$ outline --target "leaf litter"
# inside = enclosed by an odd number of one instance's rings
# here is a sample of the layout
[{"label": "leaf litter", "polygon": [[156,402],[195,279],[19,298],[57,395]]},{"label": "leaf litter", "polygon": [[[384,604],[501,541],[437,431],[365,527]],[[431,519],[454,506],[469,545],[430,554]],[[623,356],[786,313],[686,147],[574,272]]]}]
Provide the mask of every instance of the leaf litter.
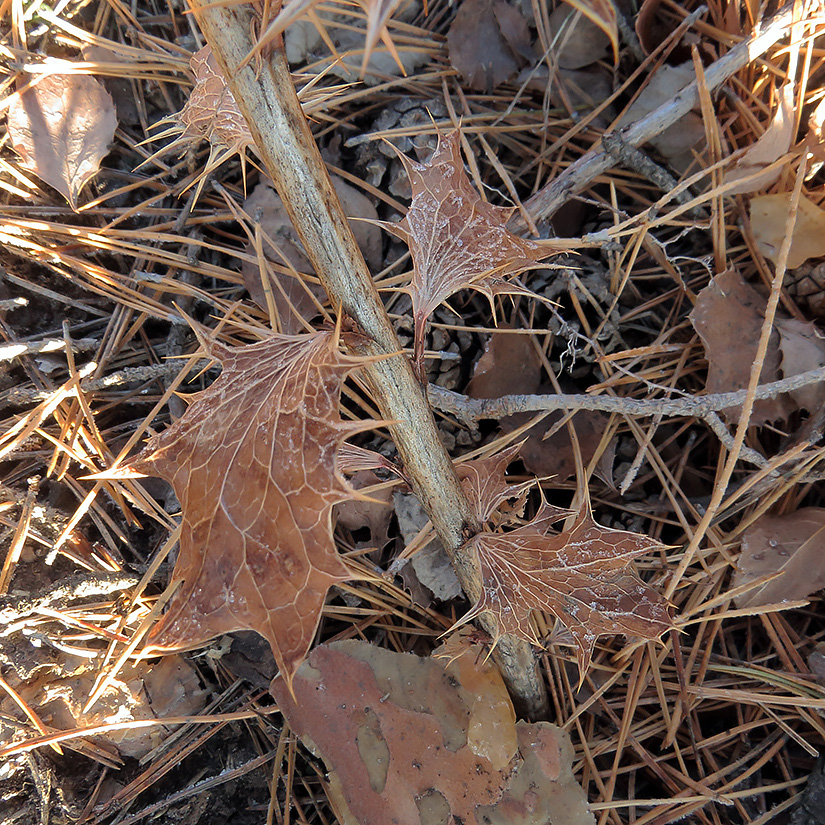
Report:
[{"label": "leaf litter", "polygon": [[[816,146],[817,63],[804,86],[785,62],[806,36],[771,50],[746,68],[669,134],[693,170],[722,166],[691,183],[693,204],[711,215],[691,224],[640,166],[607,170],[576,205],[581,230],[613,239],[603,252],[584,245],[574,263],[597,271],[580,289],[566,288],[548,268],[497,273],[516,293],[496,303],[495,314],[539,337],[542,393],[553,370],[566,392],[608,409],[596,431],[614,428],[621,455],[640,454],[639,472],[624,494],[591,480],[593,529],[604,543],[648,544],[617,578],[621,585],[672,594],[658,604],[678,630],[650,644],[631,627],[595,635],[590,670],[580,673],[565,649],[575,637],[541,609],[520,622],[550,647],[541,655],[556,720],[573,734],[564,758],[604,823],[759,822],[791,811],[824,737],[815,711],[821,690],[810,670],[821,630],[816,592],[808,609],[782,609],[775,597],[750,606],[729,597],[749,547],[740,551],[744,526],[774,516],[805,524],[805,510],[821,506],[818,433],[821,385],[796,387],[766,400],[786,408],[750,428],[729,486],[720,471],[734,440],[738,402],[714,430],[691,414],[691,404],[748,384],[744,372],[722,374],[731,362],[751,366],[785,220],[796,202],[791,190],[805,128]],[[9,151],[4,176],[4,327],[10,346],[27,348],[8,362],[3,517],[9,543],[10,605],[42,587],[42,577],[136,569],[152,581],[117,601],[93,600],[84,612],[10,619],[3,655],[20,662],[36,641],[57,660],[71,646],[113,679],[163,606],[156,596],[169,577],[160,553],[181,502],[159,479],[85,479],[133,451],[147,426],[160,430],[186,408],[177,358],[197,351],[180,306],[231,352],[269,338],[271,317],[242,290],[241,262],[252,254],[225,196],[239,206],[259,178],[233,155],[211,171],[223,194],[205,185],[194,204],[168,197],[204,180],[205,151],[196,140],[151,160],[142,126],[184,108],[185,60],[201,46],[161,4],[146,19],[141,2],[131,12],[153,33],[138,40],[118,13],[102,19],[95,43],[129,57],[140,125],[121,123],[94,197],[77,217]],[[506,84],[480,96],[448,70],[444,41],[451,14],[438,6],[386,29],[402,55],[412,52],[427,70],[402,81],[368,63],[369,88],[344,89],[317,75],[336,60],[319,39],[296,68],[315,81],[316,101],[305,104],[320,142],[361,137],[401,141],[402,126],[378,126],[375,116],[406,94],[405,105],[447,104],[410,126],[423,145],[462,123],[462,147],[446,176],[501,210],[523,203],[590,149],[640,85],[683,63],[694,45],[705,68],[753,32],[755,11],[712,3],[702,21],[677,44],[666,39],[683,21],[683,9],[645,3],[662,35],[644,66],[624,45],[614,70],[603,38],[598,69],[607,95],[571,97],[544,63],[526,64],[530,87]],[[216,700],[200,721],[182,723],[140,767],[117,768],[117,754],[70,730],[82,744],[83,781],[18,752],[7,764],[19,773],[37,769],[36,788],[77,789],[76,800],[99,779],[94,822],[109,822],[128,804],[133,820],[166,815],[211,822],[230,798],[233,819],[335,821],[337,801],[326,802],[324,772],[260,697],[270,678],[249,668],[240,682],[233,632],[190,661]],[[416,606],[385,571],[400,540],[380,559],[343,524],[328,541],[358,576],[320,595],[319,641],[357,636],[388,649],[430,654],[438,636],[469,607],[464,600]],[[583,517],[581,510],[556,534],[548,520],[570,508],[570,483],[543,479],[544,513],[525,463],[496,454],[495,427],[466,428],[445,417],[440,428],[455,459],[477,452],[505,465],[484,477],[465,459],[458,465],[488,518],[483,537],[507,561],[507,542],[536,541],[531,563]],[[817,301],[818,230],[803,219],[793,233],[791,269],[785,280],[762,381],[785,379],[822,364],[819,329],[810,309]],[[415,346],[455,367],[453,387],[461,394],[483,341],[475,330],[495,327],[492,310],[462,290],[490,274],[482,266],[453,282],[443,297],[462,317],[429,310],[433,336]],[[468,696],[475,759],[503,766],[512,750],[512,726],[501,691],[490,693],[469,665],[487,664],[492,639],[450,648]],[[726,197],[712,188],[755,148],[791,87],[802,134],[791,133],[787,164],[765,195]],[[740,334],[706,350],[687,318],[698,295],[729,269],[754,293],[730,302],[728,326]],[[386,238],[375,278],[392,311],[404,316],[405,246]],[[356,370],[344,386],[339,417],[362,422],[375,414]],[[40,8],[62,39],[58,57],[79,53],[93,36]],[[554,55],[551,31],[522,5],[534,55]],[[42,740],[36,724],[12,701],[14,746]],[[696,553],[683,554],[717,485],[724,490],[719,512],[702,532]],[[394,224],[404,211],[377,182],[369,193],[381,220]],[[667,400],[679,414],[647,415],[605,403]],[[679,175],[673,144],[653,140],[641,152]],[[656,101],[667,104],[696,72],[691,61]],[[209,386],[218,371],[203,360],[186,393]],[[556,316],[518,292],[517,275],[526,290],[559,302]],[[815,586],[816,559],[807,555],[815,530],[801,544],[808,586]],[[819,180],[809,168],[802,196],[819,209]],[[360,444],[389,453],[381,431],[357,437]],[[779,196],[773,213],[759,226],[760,198]],[[34,370],[47,355],[26,352],[51,345],[45,382]],[[348,14],[350,33],[362,39],[367,21]],[[765,586],[800,579],[791,564]],[[437,794],[425,792],[417,803],[444,811]],[[40,796],[18,804],[37,822]],[[167,795],[158,779],[169,776],[184,790]],[[47,477],[28,501],[26,478]],[[358,71],[365,58],[356,45],[348,65]],[[815,37],[817,18],[803,18],[798,25]],[[533,798],[510,785],[513,806]],[[517,733],[518,759],[534,756]],[[384,482],[393,465],[371,464]],[[96,340],[94,367],[83,341]],[[241,402],[235,420],[255,417]],[[54,329],[54,317],[67,318],[67,332]],[[601,4],[580,4],[604,20]],[[573,32],[567,43],[589,56]],[[489,735],[479,716],[499,726]]]}]

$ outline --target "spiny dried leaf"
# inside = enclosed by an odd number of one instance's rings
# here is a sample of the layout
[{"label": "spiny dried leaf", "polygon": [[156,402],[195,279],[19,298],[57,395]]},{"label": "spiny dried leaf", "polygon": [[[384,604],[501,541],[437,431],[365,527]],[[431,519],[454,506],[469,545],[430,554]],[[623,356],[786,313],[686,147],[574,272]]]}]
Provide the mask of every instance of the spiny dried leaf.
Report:
[{"label": "spiny dried leaf", "polygon": [[77,198],[84,185],[97,171],[103,158],[107,155],[117,127],[115,107],[111,97],[102,84],[89,75],[47,75],[35,85],[13,99],[8,110],[8,132],[13,149],[22,157],[23,165],[66,197],[73,209],[77,210]]},{"label": "spiny dried leaf", "polygon": [[483,523],[490,520],[496,510],[508,499],[519,499],[522,508],[527,491],[533,486],[534,482],[530,481],[514,485],[508,484],[505,477],[506,468],[517,456],[522,445],[518,443],[490,457],[460,463],[456,468],[457,475],[479,521]]},{"label": "spiny dried leaf", "polygon": [[192,403],[183,417],[150,442],[130,465],[134,471],[163,477],[172,484],[183,510],[183,529],[173,581],[183,581],[149,641],[160,649],[182,649],[202,644],[215,636],[241,629],[253,629],[265,637],[288,684],[312,642],[329,586],[354,577],[336,552],[331,533],[332,506],[355,495],[336,467],[337,452],[344,437],[366,426],[342,422],[337,410],[344,377],[362,361],[339,354],[334,333],[321,332],[302,336],[275,335],[265,341],[233,350],[214,342],[202,342],[208,353],[223,364],[222,375]]},{"label": "spiny dried leaf", "polygon": [[621,634],[654,640],[673,626],[667,605],[659,594],[641,580],[631,566],[632,559],[661,549],[661,545],[646,536],[602,527],[594,521],[589,506],[583,506],[572,527],[558,534],[547,534],[547,521],[540,512],[538,525],[531,523],[505,534],[479,533],[467,543],[466,548],[477,554],[482,576],[482,595],[462,623],[483,611],[493,611],[499,619],[501,633],[514,634],[534,644],[541,644],[529,620],[532,610],[542,610],[555,616],[571,633],[576,645],[581,674],[588,668],[595,640],[602,635]]},{"label": "spiny dried leaf", "polygon": [[293,697],[278,678],[270,688],[292,729],[324,759],[330,775],[330,798],[342,821],[366,825],[458,823],[472,825],[594,825],[584,793],[572,774],[573,750],[566,732],[547,722],[528,724],[517,720],[498,668],[483,656],[461,656],[450,664],[405,653],[395,653],[361,641],[344,641],[316,647],[295,677]]},{"label": "spiny dried leaf", "polygon": [[484,294],[491,302],[497,293],[534,295],[520,284],[507,282],[506,278],[530,268],[557,250],[544,243],[523,239],[509,232],[505,226],[514,209],[494,206],[482,200],[471,184],[462,164],[459,131],[455,130],[445,137],[440,136],[436,150],[426,163],[418,163],[400,154],[412,186],[412,202],[405,218],[398,223],[382,225],[409,245],[413,263],[412,282],[408,290],[412,297],[415,327],[416,363],[420,366],[426,320],[435,308],[460,289],[471,288]]}]

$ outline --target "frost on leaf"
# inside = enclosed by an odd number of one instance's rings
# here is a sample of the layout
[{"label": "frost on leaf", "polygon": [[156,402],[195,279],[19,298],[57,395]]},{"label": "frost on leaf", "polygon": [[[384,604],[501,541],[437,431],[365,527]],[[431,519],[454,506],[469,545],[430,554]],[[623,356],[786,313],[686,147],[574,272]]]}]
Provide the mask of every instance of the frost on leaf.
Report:
[{"label": "frost on leaf", "polygon": [[329,772],[329,796],[341,822],[365,825],[460,823],[470,825],[594,825],[584,792],[572,774],[573,749],[567,733],[547,722],[518,723],[498,668],[486,660],[483,651],[470,651],[448,665],[436,659],[389,651],[368,643],[352,640],[317,646],[294,678],[294,697],[279,678],[270,688],[290,726],[324,761]]},{"label": "frost on leaf", "polygon": [[673,626],[667,605],[660,595],[639,578],[631,564],[633,559],[661,549],[661,545],[646,536],[602,527],[593,520],[588,504],[578,514],[572,527],[558,534],[548,532],[549,524],[564,516],[564,511],[540,512],[533,522],[507,533],[479,533],[464,546],[477,555],[482,577],[482,595],[462,623],[483,611],[492,611],[498,617],[501,633],[514,634],[534,644],[541,644],[529,620],[532,610],[541,610],[554,615],[573,637],[582,674],[588,668],[595,640],[600,636],[617,634],[653,640]]},{"label": "frost on leaf", "polygon": [[151,441],[130,465],[133,471],[162,477],[171,483],[182,505],[183,527],[173,580],[182,582],[149,639],[154,647],[173,650],[197,646],[220,634],[248,628],[267,638],[279,667],[288,682],[304,658],[314,636],[329,586],[354,577],[336,553],[331,532],[332,506],[355,495],[335,466],[342,439],[366,426],[343,422],[337,412],[342,383],[347,374],[362,362],[338,353],[335,334],[323,332],[302,336],[275,335],[259,343],[234,349],[212,342],[202,342],[210,355],[220,361],[224,369],[219,378],[196,398],[182,418]]},{"label": "frost on leaf", "polygon": [[100,82],[90,75],[48,75],[18,96],[14,96],[8,110],[8,131],[12,147],[22,158],[24,166],[66,197],[73,209],[77,210],[77,198],[85,183],[98,171],[101,161],[108,153],[117,125],[115,107],[111,97]]},{"label": "frost on leaf", "polygon": [[440,139],[436,150],[426,163],[419,163],[400,155],[408,173],[412,189],[412,202],[405,218],[398,223],[382,225],[409,245],[413,264],[412,282],[408,290],[412,298],[415,329],[415,360],[420,369],[424,345],[424,332],[427,319],[434,309],[460,289],[469,288],[479,291],[492,302],[494,295],[503,293],[533,295],[528,289],[505,279],[532,267],[556,251],[547,244],[523,239],[509,232],[505,226],[514,209],[491,205],[480,198],[464,170],[460,150],[460,134],[457,130]]}]

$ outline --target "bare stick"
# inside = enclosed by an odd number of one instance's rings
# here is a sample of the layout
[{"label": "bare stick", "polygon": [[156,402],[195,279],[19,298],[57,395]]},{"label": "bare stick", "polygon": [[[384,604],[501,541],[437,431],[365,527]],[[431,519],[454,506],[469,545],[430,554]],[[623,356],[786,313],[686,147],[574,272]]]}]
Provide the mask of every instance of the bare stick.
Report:
[{"label": "bare stick", "polygon": [[[598,143],[523,204],[535,221],[546,220],[574,194],[583,190],[598,176],[612,167],[616,162],[613,156]],[[794,3],[790,2],[781,8],[765,25],[762,30],[751,35],[710,66],[705,73],[706,87],[711,91],[717,88],[736,72],[760,56],[786,35],[792,22]],[[616,132],[623,143],[637,148],[672,125],[699,104],[699,85],[694,81],[665,103],[646,116]],[[523,234],[528,227],[517,212],[508,224],[510,231]]]},{"label": "bare stick", "polygon": [[[748,390],[678,398],[638,399],[611,396],[555,394],[551,395],[512,395],[489,399],[476,399],[459,394],[431,384],[429,394],[433,405],[470,426],[483,419],[496,419],[517,413],[580,410],[591,410],[643,417],[659,416],[678,417],[694,417],[703,419],[729,450],[733,444],[733,437],[718,416],[718,412],[743,404],[748,396]],[[825,381],[825,367],[820,367],[776,381],[757,386],[754,393],[755,399],[770,398],[807,386]],[[757,452],[743,446],[738,456],[762,468],[767,467],[769,462]]]},{"label": "bare stick", "polygon": [[[247,122],[261,158],[306,249],[308,255],[334,306],[355,321],[368,340],[359,353],[384,358],[364,369],[383,417],[392,422],[392,435],[414,489],[452,561],[461,584],[470,600],[481,596],[481,578],[476,559],[461,549],[465,542],[479,527],[441,440],[428,403],[406,357],[400,354],[400,346],[343,212],[296,95],[282,47],[256,71],[254,62],[239,69],[255,44],[251,36],[254,19],[247,6],[218,7],[194,4],[199,22]],[[496,649],[498,663],[520,712],[534,718],[546,716],[549,709],[545,689],[529,644],[512,637],[503,637]],[[481,621],[486,631],[497,637],[497,620],[487,613]]]}]

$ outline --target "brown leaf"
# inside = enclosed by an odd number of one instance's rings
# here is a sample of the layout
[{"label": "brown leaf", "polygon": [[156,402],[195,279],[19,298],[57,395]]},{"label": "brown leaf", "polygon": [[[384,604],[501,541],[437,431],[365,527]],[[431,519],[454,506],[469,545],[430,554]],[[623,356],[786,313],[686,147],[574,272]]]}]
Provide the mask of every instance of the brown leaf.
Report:
[{"label": "brown leaf", "polygon": [[503,0],[463,0],[447,35],[450,62],[471,88],[490,93],[495,87],[508,80],[532,54],[528,25],[520,11]]},{"label": "brown leaf", "polygon": [[342,421],[337,410],[344,377],[362,362],[339,354],[335,334],[323,332],[302,336],[274,335],[266,341],[234,349],[202,340],[203,347],[224,366],[220,377],[192,403],[183,417],[152,440],[130,465],[134,471],[163,477],[172,484],[183,510],[183,528],[173,581],[182,581],[161,621],[153,628],[150,643],[163,650],[195,647],[220,634],[242,629],[255,630],[268,640],[283,677],[289,682],[312,642],[329,586],[354,577],[336,552],[331,533],[331,507],[355,494],[336,468],[336,455],[344,437],[366,426]]},{"label": "brown leaf", "polygon": [[588,668],[595,640],[602,635],[622,634],[654,640],[673,626],[667,605],[660,595],[640,579],[631,565],[633,559],[661,549],[661,545],[646,536],[602,527],[593,520],[588,505],[579,512],[572,527],[558,534],[548,534],[543,518],[538,527],[529,524],[505,534],[479,533],[466,544],[467,549],[477,554],[482,576],[482,595],[469,613],[461,619],[466,622],[482,611],[491,611],[498,617],[501,633],[514,634],[534,644],[541,644],[529,620],[532,610],[542,610],[555,616],[574,638],[581,674]]},{"label": "brown leaf", "polygon": [[[764,317],[766,302],[754,289],[744,282],[735,270],[731,269],[715,276],[710,284],[700,292],[690,318],[703,343],[708,364],[707,392],[714,393],[734,391],[747,387]],[[786,394],[773,399],[756,399],[750,421],[755,426],[771,421],[785,419],[794,409],[794,405]],[[779,333],[774,329],[760,376],[760,383],[766,383],[780,379]],[[740,413],[741,406],[728,408],[726,414],[735,420]]]},{"label": "brown leaf", "polygon": [[[825,365],[825,337],[815,324],[794,319],[779,318],[775,325],[780,337],[781,367],[782,376],[787,378]],[[818,411],[825,403],[825,386],[821,381],[813,384],[790,391],[790,396],[798,406],[811,412]]]},{"label": "brown leaf", "polygon": [[[792,192],[752,197],[750,205],[750,215],[751,227],[758,246],[763,255],[773,262],[777,262],[780,248],[786,234],[786,223],[790,210]],[[809,259],[825,256],[825,211],[801,194],[798,204],[798,210],[793,230],[787,265],[788,269],[796,269]]]},{"label": "brown leaf", "polygon": [[739,182],[724,194],[729,195],[749,193],[768,187],[777,180],[783,170],[782,165],[766,172],[761,170],[773,163],[789,151],[794,137],[796,122],[794,108],[794,83],[787,83],[779,93],[779,101],[777,110],[765,131],[732,168],[726,171],[722,182],[726,184]]},{"label": "brown leaf", "polygon": [[[492,333],[485,345],[483,354],[474,367],[473,374],[466,391],[469,396],[475,398],[499,398],[506,395],[533,394],[538,391],[541,383],[542,365],[532,341],[532,336],[501,331]],[[509,329],[509,325],[501,324],[500,330]]]},{"label": "brown leaf", "polygon": [[549,23],[554,47],[553,56],[564,69],[578,69],[596,62],[606,55],[609,45],[612,49],[614,62],[618,62],[618,32],[615,6],[608,0],[565,0],[550,16]]},{"label": "brown leaf", "polygon": [[77,210],[77,197],[85,184],[98,170],[101,161],[108,153],[117,125],[114,103],[102,84],[89,75],[47,75],[34,86],[13,98],[8,110],[8,132],[12,147],[22,158],[24,166],[66,197],[73,209]]},{"label": "brown leaf", "polygon": [[463,655],[447,666],[438,660],[391,652],[363,642],[347,641],[316,647],[294,679],[294,699],[279,678],[273,681],[271,690],[291,727],[323,757],[329,771],[330,797],[340,821],[371,825],[462,822],[466,825],[526,825],[563,822],[567,825],[591,825],[595,821],[571,772],[573,751],[566,733],[550,723],[518,724],[498,669],[482,655]]},{"label": "brown leaf", "polygon": [[536,262],[553,254],[555,250],[547,244],[523,239],[509,232],[505,225],[514,209],[494,206],[482,200],[469,181],[462,164],[459,131],[455,130],[446,137],[440,137],[438,146],[427,163],[419,163],[400,155],[408,173],[412,188],[412,202],[405,218],[398,223],[382,225],[409,245],[413,263],[413,279],[408,290],[412,297],[415,327],[416,362],[420,367],[426,321],[431,312],[451,295],[463,288],[476,289],[491,300],[498,293],[533,295],[520,284],[506,282],[506,278],[535,266]]},{"label": "brown leaf", "polygon": [[825,587],[825,508],[808,507],[783,515],[762,515],[742,533],[742,549],[737,562],[737,568],[731,587],[736,588],[777,572],[782,575],[736,598],[738,607],[752,607],[802,599]]}]

